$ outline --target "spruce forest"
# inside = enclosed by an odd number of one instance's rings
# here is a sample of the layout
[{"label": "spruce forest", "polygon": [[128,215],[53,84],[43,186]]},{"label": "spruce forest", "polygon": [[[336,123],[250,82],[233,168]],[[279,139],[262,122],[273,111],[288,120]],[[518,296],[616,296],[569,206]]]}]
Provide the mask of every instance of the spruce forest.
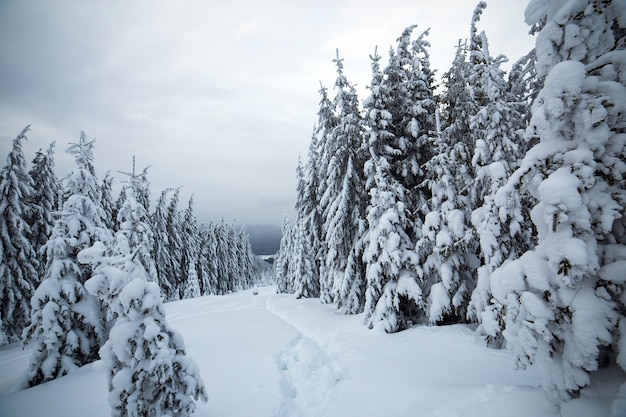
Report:
[{"label": "spruce forest", "polygon": [[438,78],[429,61],[429,31],[415,25],[405,28],[387,54],[373,50],[368,96],[361,101],[345,73],[340,50],[333,61],[337,74],[334,86],[319,88],[319,107],[306,161],[296,166],[295,219],[283,218],[281,244],[272,267],[252,253],[246,232],[225,221],[200,223],[191,199],[181,211],[178,188],[168,188],[152,201],[148,168],[138,172],[133,157],[130,171],[117,173],[121,192],[115,199],[113,173],[97,179],[93,142],[84,133],[67,149],[76,167],[60,179],[55,172],[53,144],[35,154],[29,169],[22,147],[30,126],[17,135],[0,176],[0,346],[18,342],[33,349],[21,389],[53,381],[101,358],[107,369],[110,413],[115,416],[189,416],[208,395],[197,364],[187,355],[182,337],[167,321],[164,302],[231,293],[263,285],[275,285],[276,292],[317,299],[346,315],[362,315],[364,327],[390,334],[417,327],[464,325],[476,332],[489,348],[513,351],[519,368],[539,366],[543,391],[557,405],[578,398],[603,370],[611,369],[624,381],[610,408],[614,417],[626,414],[626,215],[626,5],[619,0],[530,1],[525,16],[537,46],[515,62],[492,52],[479,20],[487,5],[480,1],[470,19],[469,38],[459,41],[451,67]]},{"label": "spruce forest", "polygon": [[487,3],[479,2],[472,17],[469,38],[459,43],[454,61],[438,90],[429,61],[428,30],[418,33],[416,25],[404,29],[385,61],[376,51],[371,57],[372,78],[368,96],[360,106],[354,86],[348,82],[339,53],[334,61],[338,74],[332,91],[320,88],[320,106],[306,165],[298,164],[296,217],[292,225],[285,217],[280,251],[275,263],[277,290],[301,297],[318,297],[346,314],[364,314],[365,325],[392,333],[417,325],[475,324],[489,346],[515,350],[520,368],[536,363],[543,367],[543,385],[548,395],[558,402],[577,397],[599,368],[616,365],[626,370],[624,266],[626,261],[626,185],[626,118],[626,8],[617,1],[544,2],[531,0],[525,17],[536,37],[536,48],[503,71],[507,57],[491,55],[486,34],[480,30],[480,17]]}]

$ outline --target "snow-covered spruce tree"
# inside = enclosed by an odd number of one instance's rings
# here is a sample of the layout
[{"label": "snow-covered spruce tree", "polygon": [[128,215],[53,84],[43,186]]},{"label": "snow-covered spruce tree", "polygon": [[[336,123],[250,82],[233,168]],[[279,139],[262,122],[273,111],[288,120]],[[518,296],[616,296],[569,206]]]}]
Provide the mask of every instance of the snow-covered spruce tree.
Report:
[{"label": "snow-covered spruce tree", "polygon": [[463,193],[469,173],[463,161],[468,159],[467,148],[462,142],[454,142],[444,133],[439,137],[435,138],[433,142],[439,152],[424,166],[430,177],[425,181],[432,195],[429,204],[431,211],[426,215],[422,229],[422,236],[416,244],[416,249],[422,260],[422,287],[427,298],[427,319],[430,324],[444,324],[463,322],[465,318],[465,312],[470,292],[473,288],[472,272],[477,266],[477,260],[473,252],[471,230],[468,225],[468,215],[470,204],[468,195]]},{"label": "snow-covered spruce tree", "polygon": [[[363,259],[365,244],[363,239],[365,232],[365,206],[368,201],[363,194],[364,189],[362,168],[356,168],[353,158],[361,162],[359,166],[363,166],[362,159],[358,157],[358,152],[364,148],[360,147],[349,157],[340,194],[331,207],[336,211],[335,215],[329,219],[329,229],[334,231],[328,235],[333,238],[334,244],[329,245],[329,256],[340,254],[346,258],[340,260],[341,269],[335,269],[332,293],[338,309],[346,314],[357,314],[363,312],[365,300],[365,266]],[[346,226],[344,236],[340,235],[341,226]]]},{"label": "snow-covered spruce tree", "polygon": [[291,258],[286,265],[287,269],[287,276],[288,293],[293,294],[295,293],[296,275],[296,263],[292,260],[295,252],[296,228],[296,224],[290,227],[289,236],[289,251]]},{"label": "snow-covered spruce tree", "polygon": [[223,218],[216,229],[216,256],[218,268],[218,286],[220,289],[220,294],[226,294],[241,289],[241,269],[239,263],[237,248],[237,233],[235,229],[234,223],[228,224]]},{"label": "snow-covered spruce tree", "polygon": [[181,231],[181,220],[178,208],[180,193],[180,187],[174,190],[170,200],[167,211],[167,219],[166,230],[168,238],[168,245],[167,249],[169,253],[169,262],[166,267],[167,269],[163,279],[169,280],[169,286],[172,290],[170,302],[171,301],[180,299],[180,291],[183,281],[183,274],[182,255],[183,243]]},{"label": "snow-covered spruce tree", "polygon": [[198,275],[196,269],[196,264],[189,260],[186,270],[186,280],[183,285],[181,299],[188,299],[195,298],[201,296],[201,291],[200,289]]},{"label": "snow-covered spruce tree", "polygon": [[34,348],[26,378],[26,384],[33,386],[59,377],[98,358],[98,350],[105,338],[105,313],[98,299],[86,292],[83,284],[92,274],[91,266],[77,263],[77,253],[83,249],[90,247],[96,242],[107,242],[113,237],[102,221],[102,210],[97,203],[99,195],[96,176],[94,175],[92,150],[94,141],[88,141],[85,134],[81,132],[79,142],[72,144],[66,151],[75,158],[76,168],[65,177],[63,194],[67,197],[62,209],[58,214],[51,236],[45,246],[48,261],[45,278],[35,292],[31,300],[31,324],[24,330],[24,341],[30,343]]},{"label": "snow-covered spruce tree", "polygon": [[198,260],[196,269],[197,271],[200,290],[200,294],[203,295],[213,294],[214,292],[211,281],[211,242],[212,236],[210,226],[204,223],[199,226],[198,232],[200,245],[198,255]]},{"label": "snow-covered spruce tree", "polygon": [[474,177],[474,204],[480,207],[485,197],[493,193],[517,166],[523,156],[520,151],[523,140],[523,115],[519,113],[517,103],[509,102],[508,86],[500,65],[506,61],[506,57],[501,55],[493,59],[489,52],[487,38],[484,32],[479,35],[480,43],[470,52],[473,58],[470,80],[475,102],[477,106],[477,113],[470,117],[470,128],[475,139],[472,162]]},{"label": "snow-covered spruce tree", "polygon": [[[145,416],[189,416],[196,407],[194,400],[207,400],[207,395],[196,363],[187,356],[181,335],[169,326],[166,320],[159,287],[155,282],[149,282],[149,276],[136,256],[140,247],[133,249],[128,237],[139,235],[149,226],[143,221],[131,221],[132,218],[143,218],[144,207],[136,200],[135,192],[128,192],[122,216],[131,215],[121,223],[115,242],[108,251],[104,243],[98,242],[78,254],[79,261],[94,265],[94,276],[84,284],[90,293],[100,298],[109,308],[115,320],[106,343],[100,350],[100,355],[108,370],[109,402],[113,417]],[[138,209],[140,213],[133,213],[133,209]],[[132,230],[138,227],[142,230]]]},{"label": "snow-covered spruce tree", "polygon": [[[464,207],[456,207],[463,211],[465,218],[465,222],[468,227],[472,209],[476,199],[474,189],[472,158],[479,129],[472,130],[471,125],[472,118],[478,114],[479,108],[479,102],[486,103],[483,92],[477,83],[478,74],[473,70],[483,68],[485,54],[482,48],[484,38],[478,35],[476,27],[486,3],[480,2],[474,10],[470,27],[470,45],[465,42],[459,41],[454,59],[450,69],[443,76],[444,90],[440,97],[442,106],[441,115],[441,125],[438,129],[437,137],[434,141],[433,148],[437,149],[429,163],[427,178],[432,181],[439,173],[437,167],[439,155],[446,152],[455,154],[452,160],[456,167],[450,171],[465,175],[455,179],[457,193],[462,192],[464,201]],[[430,202],[428,211],[434,212],[440,211]]]},{"label": "snow-covered spruce tree", "polygon": [[176,299],[174,295],[175,290],[170,276],[172,263],[171,254],[169,250],[170,246],[168,231],[168,203],[167,196],[173,189],[169,188],[162,191],[160,196],[156,203],[155,210],[152,214],[151,221],[154,238],[154,244],[152,250],[152,257],[154,260],[157,272],[157,280],[164,300],[168,301]]},{"label": "snow-covered spruce tree", "polygon": [[229,285],[229,274],[228,251],[226,231],[226,224],[222,218],[219,223],[215,227],[215,257],[216,265],[217,287],[217,294],[223,295],[228,293]]},{"label": "snow-covered spruce tree", "polygon": [[304,233],[305,243],[311,262],[311,279],[308,281],[312,284],[308,292],[312,297],[319,296],[320,266],[324,263],[322,259],[318,259],[318,254],[322,253],[321,248],[323,243],[321,242],[323,223],[322,214],[320,210],[319,197],[318,193],[320,178],[319,166],[320,149],[318,149],[318,139],[317,135],[318,127],[316,126],[309,145],[308,158],[302,174],[303,182],[302,187],[302,191],[297,191],[297,203],[296,213],[298,222],[303,222],[301,226]]},{"label": "snow-covered spruce tree", "polygon": [[[494,202],[494,195],[518,166],[526,149],[523,127],[526,107],[524,98],[527,90],[518,86],[522,90],[514,93],[523,102],[511,101],[513,97],[500,66],[506,60],[502,55],[494,59],[489,53],[486,35],[482,32],[474,43],[478,44],[471,52],[473,57],[472,74],[472,85],[478,112],[470,118],[470,127],[476,139],[472,164],[474,175],[474,206],[478,206],[473,211],[471,217],[480,245],[481,266],[477,269],[477,284],[472,293],[468,313],[468,319],[474,321],[482,321],[481,314],[489,306],[491,297],[489,286],[489,278],[492,271],[501,265],[506,259],[517,258],[521,254],[517,250],[525,251],[529,246],[531,229],[522,234],[521,225],[524,224],[514,217],[509,218]],[[490,344],[499,345],[501,341],[498,336],[497,340],[490,340]]]},{"label": "snow-covered spruce tree", "polygon": [[235,236],[237,251],[237,257],[240,268],[242,279],[241,284],[243,289],[247,289],[253,287],[255,280],[255,273],[253,269],[252,257],[254,256],[252,251],[248,233],[243,228],[238,231]]},{"label": "snow-covered spruce tree", "polygon": [[283,217],[281,226],[282,236],[278,253],[274,263],[275,282],[276,284],[278,293],[293,293],[293,278],[291,275],[290,263],[292,263],[293,255],[293,231],[286,214]]},{"label": "snow-covered spruce tree", "polygon": [[466,140],[469,147],[472,149],[483,132],[479,129],[471,129],[475,119],[483,107],[488,104],[490,100],[489,91],[491,87],[490,83],[498,79],[500,74],[492,73],[490,77],[488,73],[499,68],[494,67],[497,61],[504,61],[507,59],[502,56],[495,59],[489,53],[488,41],[484,31],[478,31],[478,26],[481,16],[488,4],[481,0],[474,9],[470,26],[469,47],[468,46],[467,79],[468,83],[467,87],[471,106],[473,107],[472,111],[468,114],[469,120],[465,121],[469,126],[469,136]]},{"label": "snow-covered spruce tree", "polygon": [[295,262],[294,293],[297,298],[311,298],[319,296],[319,277],[314,271],[316,267],[315,260],[315,253],[312,240],[313,232],[307,228],[312,225],[309,222],[311,213],[308,212],[309,206],[307,200],[307,191],[305,175],[300,160],[296,171],[297,183],[295,211],[296,209],[296,224],[294,228],[294,245],[293,262]]},{"label": "snow-covered spruce tree", "polygon": [[215,231],[216,241],[216,251],[217,271],[219,294],[226,294],[233,291],[237,288],[236,273],[236,262],[232,239],[234,235],[234,229],[222,218],[220,222],[216,227]]},{"label": "snow-covered spruce tree", "polygon": [[[145,208],[146,212],[150,212],[150,200],[151,202],[150,193],[150,182],[149,184],[147,173],[150,166],[146,166],[140,175],[135,173],[138,182],[136,186],[137,192],[137,196],[136,201],[140,204]],[[133,162],[135,157],[133,155]]]},{"label": "snow-covered spruce tree", "polygon": [[337,289],[338,293],[337,307],[345,314],[358,314],[364,311],[365,297],[366,273],[364,259],[365,250],[368,243],[368,230],[366,218],[357,218],[355,230],[356,237],[347,260],[343,278]]},{"label": "snow-covered spruce tree", "polygon": [[32,162],[32,168],[29,172],[33,182],[32,209],[29,221],[31,242],[38,257],[38,279],[35,285],[38,285],[40,281],[44,277],[47,262],[45,250],[41,250],[51,235],[54,224],[53,212],[57,210],[57,204],[59,192],[59,182],[54,171],[54,142],[49,145],[45,153],[41,148],[36,154]]},{"label": "snow-covered spruce tree", "polygon": [[211,221],[207,226],[207,233],[205,246],[208,254],[206,255],[208,263],[206,277],[203,279],[205,291],[204,295],[209,294],[220,294],[219,289],[219,277],[218,272],[219,264],[217,256],[217,226]]},{"label": "snow-covered spruce tree", "polygon": [[192,298],[200,296],[200,289],[196,267],[198,260],[198,252],[200,247],[199,234],[196,218],[193,209],[193,195],[189,200],[188,205],[183,216],[183,221],[181,225],[182,231],[183,246],[182,255],[182,264],[184,267],[184,276],[182,286],[180,290],[181,299]]},{"label": "snow-covered spruce tree", "polygon": [[406,190],[383,168],[378,167],[386,163],[382,159],[376,163],[374,181],[375,185],[371,193],[371,201],[367,214],[367,220],[369,224],[368,242],[364,255],[366,266],[365,318],[367,326],[371,328],[380,326],[389,333],[404,329],[420,319],[423,304],[422,291],[416,280],[416,275],[413,265],[415,256],[411,239],[406,231],[409,226],[408,215],[404,202]]},{"label": "snow-covered spruce tree", "polygon": [[32,215],[32,208],[30,202],[34,195],[32,180],[26,168],[26,164],[22,148],[22,142],[25,138],[30,126],[26,126],[22,131],[13,141],[13,147],[7,158],[7,164],[0,172],[0,314],[1,322],[0,333],[4,333],[6,343],[18,341],[23,330],[29,324],[30,310],[29,301],[39,280],[38,273],[38,258],[32,243],[29,239],[31,232],[28,220]]},{"label": "snow-covered spruce tree", "polygon": [[441,117],[441,130],[446,132],[447,136],[451,136],[457,141],[461,141],[468,148],[473,149],[470,132],[470,118],[478,112],[469,88],[469,63],[467,59],[467,42],[463,42],[459,41],[453,62],[450,69],[443,76],[443,83],[445,88],[440,98],[442,104]]},{"label": "snow-covered spruce tree", "polygon": [[118,229],[127,234],[127,238],[131,249],[134,253],[137,262],[139,262],[147,273],[149,281],[158,283],[157,269],[152,255],[154,240],[154,236],[147,208],[143,205],[145,200],[147,184],[147,167],[141,174],[137,174],[135,167],[135,159],[133,156],[133,168],[131,172],[119,172],[129,177],[127,184],[122,191],[126,196],[123,204],[120,208],[117,214]]},{"label": "snow-covered spruce tree", "polygon": [[[578,396],[583,388],[591,383],[599,368],[616,363],[626,370],[626,335],[624,331],[624,281],[623,268],[626,263],[626,237],[624,233],[626,150],[624,113],[626,109],[626,37],[626,9],[621,1],[556,1],[549,3],[532,0],[526,10],[526,22],[539,29],[536,42],[538,76],[547,74],[544,85],[533,106],[529,133],[540,140],[526,155],[521,165],[496,195],[496,203],[504,207],[514,193],[530,193],[538,202],[532,210],[532,220],[538,232],[537,246],[523,254],[520,259],[506,263],[491,275],[491,288],[495,301],[503,306],[499,316],[492,320],[495,332],[500,321],[504,323],[503,333],[507,343],[517,354],[520,367],[536,362],[543,375],[543,387],[558,402]],[[624,415],[624,411],[616,401],[613,415]]]},{"label": "snow-covered spruce tree", "polygon": [[117,227],[117,215],[119,211],[123,205],[126,197],[126,192],[125,194],[124,188],[121,188],[117,198],[114,203],[113,211],[112,220],[115,224],[114,228],[115,227]]},{"label": "snow-covered spruce tree", "polygon": [[294,270],[295,274],[294,279],[294,293],[297,298],[311,298],[319,296],[319,282],[313,281],[313,267],[314,263],[309,251],[306,232],[300,221],[294,228],[293,245],[294,245],[293,262],[295,263]]},{"label": "snow-covered spruce tree", "polygon": [[[315,172],[317,176],[315,179],[310,178],[311,186],[317,185],[315,192],[315,198],[316,210],[311,212],[311,217],[307,227],[310,233],[319,232],[318,239],[314,240],[316,252],[315,256],[317,273],[320,284],[328,281],[328,275],[326,267],[326,261],[328,249],[327,241],[324,228],[324,215],[326,208],[322,203],[321,198],[326,193],[327,183],[327,172],[328,166],[333,155],[328,152],[332,148],[328,143],[330,135],[339,122],[334,110],[334,104],[328,96],[328,92],[326,88],[321,86],[319,92],[321,97],[319,105],[318,118],[313,134],[317,148],[315,155]],[[309,158],[313,155],[310,153]]]},{"label": "snow-covered spruce tree", "polygon": [[342,287],[351,287],[352,283],[343,283],[344,279],[364,281],[358,269],[359,276],[345,275],[347,263],[357,238],[358,222],[364,215],[366,198],[362,171],[365,160],[366,149],[363,145],[363,126],[358,105],[358,98],[354,87],[349,84],[343,72],[343,61],[337,52],[337,58],[333,61],[336,65],[338,74],[335,84],[336,92],[334,104],[338,124],[328,135],[325,153],[331,156],[326,169],[326,184],[325,191],[321,198],[321,206],[325,208],[323,215],[324,221],[323,228],[327,250],[325,262],[326,268],[325,279],[320,280],[320,300],[325,303],[335,302],[340,309],[346,302],[339,298]]},{"label": "snow-covered spruce tree", "polygon": [[381,72],[376,57],[373,61],[372,95],[364,103],[367,119],[370,158],[365,165],[367,179],[366,186],[370,194],[370,203],[367,209],[368,234],[364,257],[366,264],[366,293],[365,304],[366,322],[369,328],[379,324],[388,332],[399,331],[423,319],[423,305],[422,290],[417,281],[420,271],[415,245],[421,233],[422,218],[421,213],[428,197],[421,185],[424,179],[423,166],[430,156],[429,135],[436,128],[435,117],[436,103],[432,92],[433,76],[429,64],[427,31],[423,32],[414,42],[410,38],[415,25],[405,29],[398,41],[397,49],[390,51],[389,65]]},{"label": "snow-covered spruce tree", "polygon": [[225,227],[226,234],[225,237],[227,250],[227,254],[225,260],[227,261],[228,287],[228,291],[231,292],[239,291],[241,288],[241,272],[238,257],[237,259],[236,236],[234,221]]},{"label": "snow-covered spruce tree", "polygon": [[[389,63],[382,73],[373,74],[372,87],[372,94],[364,104],[366,112],[366,124],[372,131],[369,146],[372,152],[386,160],[390,174],[409,191],[412,197],[405,202],[415,224],[413,234],[419,235],[423,218],[420,215],[428,198],[428,191],[421,186],[425,174],[422,167],[432,156],[430,141],[431,132],[436,130],[435,116],[437,105],[434,95],[434,74],[430,67],[430,59],[428,51],[430,43],[426,40],[430,30],[425,30],[415,40],[411,40],[411,35],[416,26],[411,26],[406,28],[397,40],[398,44],[395,50],[390,51]],[[375,134],[378,130],[382,131],[381,135]]]},{"label": "snow-covered spruce tree", "polygon": [[[536,52],[534,47],[530,52],[513,63],[508,75],[508,102],[515,107],[516,111],[523,116],[520,122],[519,129],[525,129],[530,119],[530,108],[543,84],[543,77],[538,77],[536,70]],[[522,144],[523,154],[531,147],[532,142],[528,140]]]},{"label": "snow-covered spruce tree", "polygon": [[100,205],[104,212],[104,220],[106,227],[115,232],[117,228],[117,210],[115,202],[113,199],[113,193],[112,188],[113,182],[113,178],[109,171],[107,171],[99,187],[100,191]]},{"label": "snow-covered spruce tree", "polygon": [[[442,96],[443,109],[442,114],[443,129],[433,140],[433,147],[438,150],[427,165],[427,183],[431,195],[422,238],[416,246],[423,260],[423,288],[428,298],[428,321],[432,324],[463,322],[467,320],[467,310],[471,294],[475,287],[475,274],[478,267],[479,242],[471,221],[474,208],[481,206],[485,194],[491,189],[490,178],[505,175],[496,163],[505,161],[508,156],[502,153],[516,149],[511,139],[513,128],[502,122],[517,116],[508,106],[506,86],[499,64],[504,58],[493,59],[489,53],[485,32],[478,33],[477,25],[486,3],[480,2],[474,10],[471,23],[469,48],[460,42],[451,68],[444,76],[445,91]],[[493,165],[486,165],[496,158]]]},{"label": "snow-covered spruce tree", "polygon": [[[477,284],[472,294],[467,319],[479,321],[478,333],[485,337],[488,344],[493,347],[502,347],[505,341],[501,333],[501,325],[493,321],[501,317],[502,305],[494,301],[490,287],[490,273],[505,261],[519,258],[524,252],[535,246],[536,238],[533,227],[523,227],[532,223],[530,217],[530,210],[537,202],[529,193],[511,193],[505,205],[495,203],[495,194],[500,186],[509,178],[512,171],[508,170],[500,175],[496,171],[490,192],[484,198],[483,206],[476,209],[472,215],[472,222],[478,233],[481,247],[482,265],[477,271]],[[543,82],[543,77],[538,77],[535,69],[536,55],[534,50],[520,59],[513,65],[508,77],[507,104],[515,113],[523,117],[510,119],[511,131],[517,132],[525,128],[530,118],[530,105],[534,100]],[[525,154],[536,140],[518,132],[517,136],[524,140],[516,142],[518,161],[512,155],[507,162],[509,169],[517,167]],[[483,327],[483,317],[490,330],[488,334]]]}]

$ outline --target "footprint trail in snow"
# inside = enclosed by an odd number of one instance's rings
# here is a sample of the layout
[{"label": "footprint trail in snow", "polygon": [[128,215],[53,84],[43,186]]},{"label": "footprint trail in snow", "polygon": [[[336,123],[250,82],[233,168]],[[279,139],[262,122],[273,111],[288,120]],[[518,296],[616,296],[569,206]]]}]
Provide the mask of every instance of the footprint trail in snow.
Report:
[{"label": "footprint trail in snow", "polygon": [[318,336],[301,323],[294,322],[287,313],[266,299],[265,306],[267,310],[292,327],[297,334],[284,348],[275,355],[275,359],[280,382],[280,388],[282,396],[281,402],[274,410],[272,417],[314,417],[323,416],[334,399],[335,387],[343,380],[343,373],[336,353],[325,344],[321,344]]},{"label": "footprint trail in snow", "polygon": [[341,374],[334,362],[315,341],[299,334],[276,356],[276,360],[280,377],[280,386],[283,397],[282,402],[274,412],[273,417],[313,417],[323,415],[328,405],[332,399],[335,386],[341,381]]}]

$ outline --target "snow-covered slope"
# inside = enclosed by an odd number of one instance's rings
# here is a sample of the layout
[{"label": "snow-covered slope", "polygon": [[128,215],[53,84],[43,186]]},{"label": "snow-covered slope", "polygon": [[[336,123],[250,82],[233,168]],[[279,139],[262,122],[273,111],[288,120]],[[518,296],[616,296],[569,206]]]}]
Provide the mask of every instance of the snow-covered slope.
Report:
[{"label": "snow-covered slope", "polygon": [[[362,324],[363,316],[345,316],[316,300],[295,300],[292,295],[276,295],[273,287],[261,288],[257,296],[250,291],[224,296],[210,296],[165,304],[169,324],[183,334],[188,352],[200,366],[209,396],[208,404],[200,403],[194,416],[244,417],[353,416],[488,417],[559,416],[558,408],[548,401],[539,387],[539,377],[535,369],[516,371],[514,357],[510,352],[485,348],[471,330],[463,326],[418,327],[393,335],[369,330]],[[66,377],[25,390],[15,392],[12,387],[28,364],[28,355],[16,345],[0,348],[0,416],[109,417],[106,376],[100,362],[86,366]],[[606,387],[597,387],[593,399],[578,400],[565,409],[567,416],[607,416],[611,397],[616,394]]]}]

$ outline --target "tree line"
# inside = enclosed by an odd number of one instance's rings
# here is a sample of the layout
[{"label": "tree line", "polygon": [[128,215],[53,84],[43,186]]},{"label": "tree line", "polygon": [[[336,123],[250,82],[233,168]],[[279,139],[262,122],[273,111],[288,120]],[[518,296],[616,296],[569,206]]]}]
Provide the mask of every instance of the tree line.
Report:
[{"label": "tree line", "polygon": [[[194,212],[192,195],[184,211],[179,209],[180,188],[169,188],[162,191],[151,213],[150,186],[145,168],[141,173],[135,172],[134,159],[132,172],[119,174],[129,179],[123,182],[121,191],[116,200],[113,196],[113,177],[109,171],[99,183],[92,161],[77,160],[77,164],[86,164],[89,177],[81,170],[73,170],[62,180],[55,175],[54,142],[45,150],[39,150],[32,161],[32,166],[29,171],[21,146],[30,127],[26,127],[13,141],[13,147],[0,174],[0,211],[3,215],[0,223],[2,250],[0,292],[3,343],[17,342],[30,319],[30,298],[49,272],[52,245],[49,241],[58,222],[66,213],[65,205],[77,195],[87,195],[94,204],[94,212],[82,214],[92,219],[85,227],[99,224],[109,233],[114,233],[121,229],[129,187],[136,193],[136,206],[129,209],[145,211],[145,240],[131,243],[141,248],[137,256],[149,275],[149,279],[159,285],[163,299],[169,301],[211,294],[223,294],[252,287],[265,273],[266,265],[252,253],[246,231],[226,221],[199,223]],[[78,233],[75,222],[64,226],[64,233]],[[81,132],[80,143],[88,143],[85,134]],[[87,181],[91,188],[85,189]]]},{"label": "tree line", "polygon": [[81,132],[79,142],[70,144],[67,152],[74,157],[76,167],[61,180],[56,177],[54,167],[54,143],[46,151],[38,150],[29,172],[22,148],[28,129],[28,125],[14,140],[6,165],[0,172],[0,314],[0,345],[21,340],[34,348],[23,386],[32,386],[54,379],[101,357],[109,368],[109,400],[114,415],[188,415],[195,407],[194,399],[206,399],[206,393],[196,365],[185,353],[182,337],[166,323],[162,302],[209,294],[223,294],[248,288],[265,279],[270,267],[252,253],[247,234],[226,221],[199,224],[194,213],[192,196],[184,210],[179,210],[179,189],[165,189],[151,212],[147,169],[137,173],[133,157],[132,171],[125,173],[119,197],[113,200],[112,177],[109,173],[98,182],[93,161],[92,142]]},{"label": "tree line", "polygon": [[414,37],[415,25],[405,29],[390,50],[386,66],[376,51],[371,56],[372,77],[367,98],[360,103],[354,86],[348,82],[339,53],[333,61],[337,70],[333,98],[322,85],[320,104],[306,163],[297,163],[296,220],[283,219],[281,247],[275,263],[276,290],[302,297],[316,297],[347,314],[364,314],[365,326],[396,332],[417,324],[436,325],[477,322],[477,330],[491,346],[514,349],[520,367],[540,363],[544,388],[556,402],[578,396],[601,367],[618,366],[626,370],[624,275],[619,271],[626,263],[625,205],[626,146],[623,114],[626,107],[626,22],[619,2],[590,0],[581,2],[530,2],[525,17],[536,37],[536,48],[513,64],[508,74],[501,68],[507,57],[491,55],[486,34],[478,28],[485,3],[480,2],[472,15],[469,38],[459,42],[453,62],[438,87],[429,59],[428,29]]}]

